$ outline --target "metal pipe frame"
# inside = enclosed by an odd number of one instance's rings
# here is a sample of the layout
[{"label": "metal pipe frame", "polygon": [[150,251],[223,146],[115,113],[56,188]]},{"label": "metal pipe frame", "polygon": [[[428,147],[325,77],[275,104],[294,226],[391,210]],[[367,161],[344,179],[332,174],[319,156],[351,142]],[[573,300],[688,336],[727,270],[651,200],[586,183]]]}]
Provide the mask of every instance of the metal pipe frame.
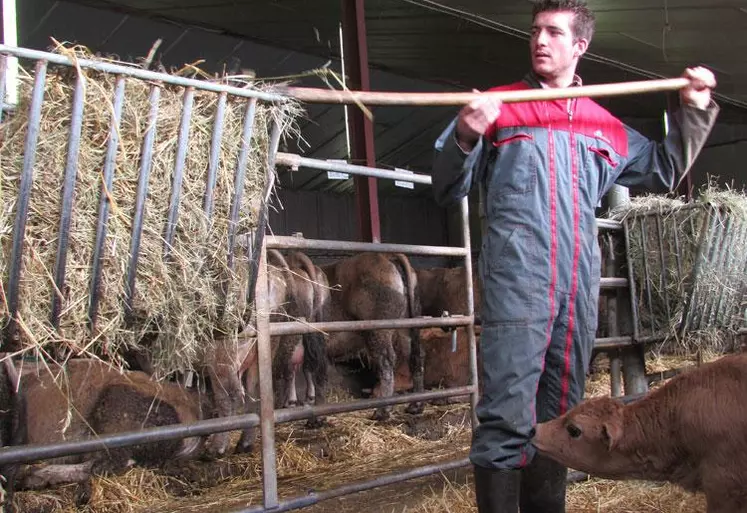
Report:
[{"label": "metal pipe frame", "polygon": [[[83,454],[116,448],[208,435],[215,433],[237,430],[261,425],[260,415],[253,413],[210,419],[126,432],[102,436],[93,439],[45,444],[27,444],[0,448],[0,466],[12,463],[26,463],[70,455]],[[338,403],[329,403],[319,406],[305,406],[274,410],[272,420],[276,425],[320,417],[407,403],[414,401],[425,401],[466,395],[473,392],[473,386],[465,386],[419,393],[401,394],[393,397],[367,399]]]},{"label": "metal pipe frame", "polygon": [[[277,494],[277,472],[274,442],[275,424],[417,401],[469,395],[473,430],[477,424],[475,409],[479,393],[468,199],[461,200],[462,247],[450,247],[298,239],[294,237],[266,237],[253,251],[260,251],[256,284],[258,365],[260,376],[260,413],[233,416],[115,434],[88,440],[52,444],[13,446],[0,449],[0,465],[15,462],[28,462],[166,440],[180,439],[259,426],[262,438],[263,506],[243,511],[286,511],[331,498],[464,466],[469,460],[438,463],[328,490],[315,495],[279,502]],[[468,386],[343,403],[274,410],[270,336],[313,332],[317,330],[340,331],[393,328],[466,327],[469,341],[470,379]],[[322,249],[344,252],[374,251],[463,258],[466,271],[467,315],[442,318],[390,319],[366,321],[306,323],[269,323],[268,301],[267,250],[271,249]],[[11,266],[10,300],[17,302],[24,228],[26,219],[47,63],[51,63],[97,70],[118,75],[112,119],[99,210],[94,266],[101,263],[108,212],[106,192],[111,189],[117,146],[116,132],[121,118],[125,76],[151,81],[149,127],[142,144],[138,194],[132,230],[131,259],[127,271],[127,311],[131,313],[135,290],[137,261],[158,111],[160,88],[166,83],[186,88],[179,137],[179,147],[165,240],[169,244],[178,215],[182,168],[188,135],[193,88],[221,93],[216,115],[203,209],[211,217],[213,205],[213,189],[227,93],[249,99],[244,125],[245,147],[250,139],[254,106],[258,100],[271,102],[284,101],[286,97],[197,80],[193,80],[114,64],[82,59],[74,61],[56,54],[0,45],[0,54],[38,60],[24,169],[22,193],[14,233],[14,256]],[[268,172],[274,172],[275,165],[305,166],[342,171],[357,175],[430,184],[428,176],[309,159],[289,154],[275,154],[276,148],[271,151]],[[609,337],[596,340],[595,349],[606,350],[646,341],[630,337]],[[236,206],[240,203],[243,158],[239,159],[235,177],[236,181],[231,216],[234,223]],[[604,277],[599,286],[603,288],[624,288],[632,285],[624,278]],[[614,220],[596,219],[601,230],[622,231],[625,225]],[[65,170],[67,179],[73,173],[75,163],[72,150]],[[98,297],[92,293],[91,322],[94,326]],[[98,273],[94,273],[91,284],[92,292],[98,288]],[[74,129],[70,135],[70,147],[74,148]],[[239,243],[234,232],[229,245]]]},{"label": "metal pipe frame", "polygon": [[54,64],[93,70],[118,75],[128,76],[150,82],[158,82],[185,87],[193,87],[197,89],[220,93],[225,92],[238,97],[251,98],[268,102],[284,102],[288,100],[288,96],[257,91],[249,89],[210,82],[205,80],[190,79],[168,74],[150,71],[141,68],[85,59],[77,59],[73,62],[70,58],[57,54],[20,47],[16,47],[0,44],[0,53],[21,58],[47,62]]}]

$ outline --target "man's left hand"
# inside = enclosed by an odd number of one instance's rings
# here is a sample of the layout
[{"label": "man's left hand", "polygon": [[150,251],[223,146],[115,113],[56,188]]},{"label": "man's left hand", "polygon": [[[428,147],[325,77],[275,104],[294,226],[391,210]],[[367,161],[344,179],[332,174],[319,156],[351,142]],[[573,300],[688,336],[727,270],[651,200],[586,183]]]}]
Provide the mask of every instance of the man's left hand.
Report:
[{"label": "man's left hand", "polygon": [[684,72],[682,76],[691,80],[691,85],[680,90],[680,94],[681,102],[702,109],[706,109],[710,103],[711,99],[711,90],[716,87],[716,80],[713,73],[709,70],[703,67],[696,67],[692,68],[687,68]]}]

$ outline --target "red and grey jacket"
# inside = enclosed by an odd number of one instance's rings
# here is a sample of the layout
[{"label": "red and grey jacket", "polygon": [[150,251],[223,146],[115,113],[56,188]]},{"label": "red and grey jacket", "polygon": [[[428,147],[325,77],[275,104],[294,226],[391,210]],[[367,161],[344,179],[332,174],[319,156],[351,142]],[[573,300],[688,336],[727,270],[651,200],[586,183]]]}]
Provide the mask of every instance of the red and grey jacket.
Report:
[{"label": "red and grey jacket", "polygon": [[[485,218],[482,249],[487,257],[487,270],[499,271],[498,266],[508,274],[524,267],[522,253],[504,251],[509,238],[515,237],[512,246],[530,248],[547,265],[548,273],[539,272],[534,278],[549,280],[549,268],[558,269],[557,286],[570,286],[571,276],[564,276],[583,263],[581,270],[590,269],[596,245],[595,207],[614,183],[655,192],[672,191],[689,169],[702,148],[720,109],[713,101],[706,110],[683,105],[672,116],[669,133],[661,144],[649,139],[625,124],[589,98],[502,104],[499,118],[470,152],[466,153],[455,143],[455,118],[436,141],[432,175],[435,200],[443,206],[456,202],[479,184],[484,190],[482,214]],[[491,91],[536,88],[541,86],[532,73],[519,82],[491,89]]]}]

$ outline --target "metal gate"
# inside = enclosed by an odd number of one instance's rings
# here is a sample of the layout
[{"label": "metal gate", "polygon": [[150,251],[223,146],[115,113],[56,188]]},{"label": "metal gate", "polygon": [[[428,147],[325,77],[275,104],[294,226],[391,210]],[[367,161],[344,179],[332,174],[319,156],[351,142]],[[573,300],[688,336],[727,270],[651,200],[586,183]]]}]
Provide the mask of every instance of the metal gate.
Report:
[{"label": "metal gate", "polygon": [[[478,377],[468,200],[465,196],[460,202],[462,233],[461,245],[453,247],[358,242],[335,240],[314,240],[285,236],[264,236],[266,213],[261,219],[256,239],[253,281],[256,277],[257,331],[248,330],[246,336],[257,336],[258,343],[260,384],[260,413],[205,420],[187,425],[177,425],[116,434],[88,440],[43,445],[6,447],[0,450],[0,465],[16,462],[29,462],[145,443],[199,436],[259,426],[262,440],[263,504],[239,510],[245,513],[263,511],[284,511],[305,507],[323,500],[469,465],[467,458],[424,466],[386,475],[337,488],[282,500],[278,499],[275,445],[275,425],[305,419],[410,402],[465,395],[470,395],[473,429],[476,424],[474,409],[478,398]],[[428,327],[463,327],[467,330],[469,346],[470,380],[467,386],[442,390],[319,406],[307,406],[276,410],[273,406],[273,390],[270,337],[276,335],[301,334],[321,330],[325,332]],[[266,253],[268,249],[321,249],[336,252],[379,252],[463,258],[467,293],[466,315],[441,318],[421,318],[312,323],[292,322],[270,323],[266,306],[268,285]],[[184,88],[186,112],[192,90],[202,90],[244,98],[247,103],[247,126],[251,123],[249,115],[257,101],[283,101],[284,96],[270,94],[95,61],[72,60],[59,55],[0,45],[0,97],[4,97],[5,78],[5,59],[9,56],[35,61],[37,72],[24,162],[23,183],[13,233],[13,257],[7,286],[8,306],[11,315],[17,306],[18,286],[21,270],[20,261],[28,212],[28,198],[32,174],[45,71],[48,64],[68,66],[74,74],[77,69],[91,69],[121,77],[128,76],[151,82],[155,113],[159,82]],[[273,177],[276,165],[299,166],[391,180],[398,180],[431,185],[430,176],[318,160],[285,153],[277,153],[278,137],[274,129],[267,173]],[[69,137],[72,150],[66,170],[63,219],[68,219],[75,180],[75,140],[80,136],[78,124],[73,123]],[[597,351],[614,351],[629,347],[634,341],[633,336],[620,336],[615,329],[612,335],[596,341]],[[67,223],[63,220],[57,251],[60,264],[55,271],[55,282],[59,288],[64,288]],[[148,161],[153,158],[152,140],[147,137],[142,152],[141,186],[138,190],[139,205],[147,191]],[[602,293],[612,295],[628,287],[629,277],[609,275],[601,279]],[[604,236],[622,242],[624,235],[621,223],[599,218],[598,225]],[[142,219],[134,225],[132,253],[128,279],[133,281],[138,251],[137,239]],[[106,230],[107,200],[102,193],[99,230]],[[109,129],[111,136],[109,152],[116,152],[116,115]],[[242,172],[240,167],[236,173],[234,198],[241,194]],[[172,207],[174,217],[178,212],[178,190],[174,189]],[[613,378],[613,391],[616,383],[619,392],[619,364]],[[73,99],[74,112],[83,108],[78,97]],[[239,234],[233,231],[228,245],[233,247]],[[124,94],[118,90],[114,105],[120,105]],[[104,178],[110,180],[112,167],[104,169]],[[354,97],[333,102],[356,103]],[[306,100],[325,104],[327,98]],[[15,323],[10,322],[11,335]]]}]

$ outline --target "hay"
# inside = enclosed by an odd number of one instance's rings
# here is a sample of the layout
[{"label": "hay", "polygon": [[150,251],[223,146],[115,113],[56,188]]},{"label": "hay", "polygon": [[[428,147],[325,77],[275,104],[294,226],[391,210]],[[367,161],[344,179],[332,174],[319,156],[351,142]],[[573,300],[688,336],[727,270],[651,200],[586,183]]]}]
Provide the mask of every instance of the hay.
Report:
[{"label": "hay", "polygon": [[[64,290],[59,333],[50,324],[50,306],[54,285],[52,275],[58,242],[62,183],[67,152],[67,141],[75,79],[71,68],[49,68],[46,84],[23,259],[19,314],[23,327],[23,351],[48,352],[50,345],[60,345],[73,353],[118,358],[121,352],[148,337],[156,374],[192,368],[201,348],[218,330],[230,334],[239,330],[251,312],[245,302],[249,256],[238,246],[233,271],[227,265],[227,238],[236,164],[241,143],[246,100],[228,95],[220,153],[212,221],[202,213],[214,118],[219,97],[213,92],[195,91],[176,234],[169,263],[164,262],[164,238],[183,100],[184,88],[162,85],[134,297],[135,323],[126,323],[123,302],[143,138],[148,127],[150,82],[127,78],[113,188],[108,192],[111,202],[100,288],[99,312],[94,333],[88,329],[89,289],[103,167],[108,138],[116,76],[85,70],[85,106]],[[34,72],[20,69],[20,103],[16,114],[6,118],[1,127],[0,238],[3,254],[0,264],[5,284],[10,257],[10,224],[15,214]],[[284,119],[283,134],[290,130],[299,107],[291,103],[275,106],[258,101],[239,219],[238,233],[248,232],[257,225],[260,201],[267,178],[266,161],[271,120]],[[57,49],[61,52],[91,59],[84,49]],[[7,322],[8,313],[3,299],[2,322]],[[224,302],[221,288],[226,284],[228,294]],[[265,87],[257,83],[246,86],[258,89]]]},{"label": "hay", "polygon": [[743,323],[743,297],[746,289],[747,249],[747,196],[740,192],[721,189],[710,183],[700,194],[697,200],[687,204],[678,199],[649,195],[633,198],[631,203],[612,212],[611,217],[625,222],[629,230],[629,255],[633,268],[641,336],[661,337],[664,342],[661,349],[680,354],[691,354],[706,349],[722,353],[733,350],[733,334]]}]

